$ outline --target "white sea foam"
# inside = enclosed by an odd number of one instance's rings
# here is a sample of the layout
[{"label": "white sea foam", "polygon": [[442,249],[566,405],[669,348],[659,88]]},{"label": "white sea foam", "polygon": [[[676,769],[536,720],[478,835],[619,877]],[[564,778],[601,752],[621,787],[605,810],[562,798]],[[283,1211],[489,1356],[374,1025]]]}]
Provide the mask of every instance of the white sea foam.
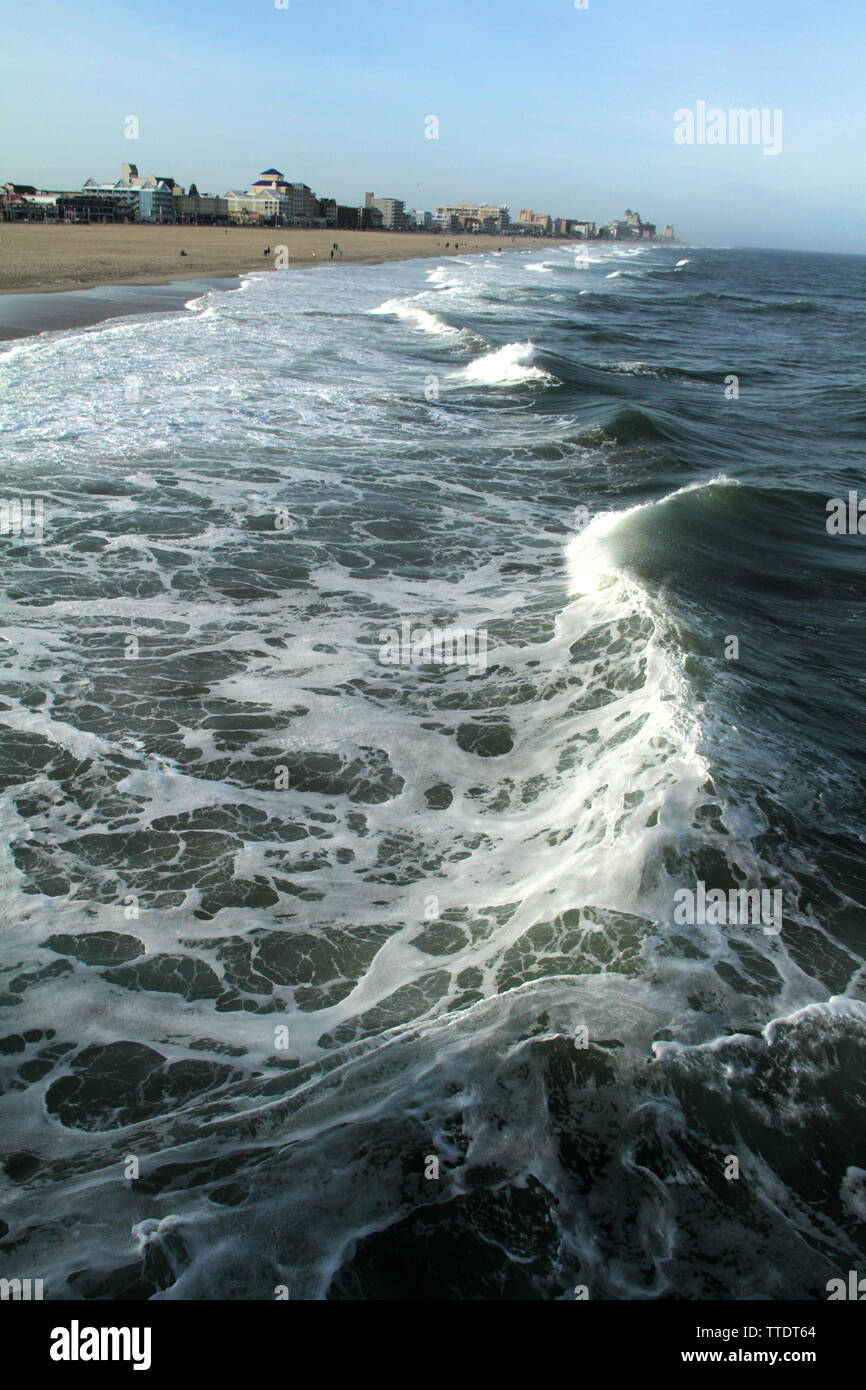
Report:
[{"label": "white sea foam", "polygon": [[463,279],[455,277],[452,267],[440,265],[428,272],[426,277],[429,283],[440,289],[448,289],[457,288],[465,283]]},{"label": "white sea foam", "polygon": [[552,375],[534,365],[535,345],[529,341],[518,343],[510,343],[474,360],[456,374],[464,381],[486,385],[513,384],[523,382],[551,383],[556,380]]},{"label": "white sea foam", "polygon": [[[118,1129],[91,1134],[45,1117],[49,1079],[3,1097],[20,1148],[48,1157],[38,1191],[12,1193],[32,1267],[62,1285],[69,1270],[118,1268],[129,1261],[129,1230],[142,1249],[171,1236],[181,1250],[167,1297],[225,1296],[230,1272],[266,1257],[293,1271],[292,1295],[320,1297],[350,1242],[399,1214],[404,1116],[430,1121],[429,1152],[456,1153],[452,1120],[459,1106],[472,1160],[561,1191],[545,1091],[545,1057],[579,1022],[644,1059],[658,1031],[692,1024],[698,990],[725,1020],[710,965],[673,948],[663,915],[668,856],[690,837],[709,770],[704,713],[691,687],[671,602],[640,580],[636,564],[675,497],[598,515],[561,550],[557,500],[536,499],[511,454],[525,444],[557,444],[574,428],[573,407],[545,417],[527,396],[454,411],[448,426],[424,424],[423,359],[471,345],[432,308],[447,291],[496,314],[483,293],[545,295],[525,261],[507,258],[459,278],[456,265],[434,279],[419,265],[356,267],[330,275],[326,303],[314,276],[250,278],[244,300],[220,295],[205,314],[178,315],[32,345],[3,367],[7,466],[59,487],[63,524],[33,603],[4,596],[4,693],[23,760],[33,740],[47,750],[0,809],[0,876],[18,971],[39,972],[27,992],[28,1021],[81,1048],[126,1039],[184,1064],[231,1065],[232,1081],[205,1097],[188,1087],[130,1124],[122,1145],[170,1178],[189,1159],[233,1156],[244,1191],[243,1221],[185,1172],[161,1199],[167,1222],[142,1221],[139,1196],[117,1182]],[[138,937],[148,968],[160,953],[186,957],[219,978],[225,1001],[130,982],[76,962],[61,980],[44,972],[50,936],[96,930]],[[445,614],[491,632],[491,665],[481,686],[461,672],[385,669],[375,658],[378,630],[406,614],[426,627]],[[538,368],[532,342],[510,342],[469,362],[455,380],[493,386],[554,380]],[[328,773],[376,753],[395,779],[366,801],[380,765],[366,762],[348,794]],[[589,1262],[598,1257],[577,1206],[566,1210],[568,1238]],[[72,888],[32,891],[45,848]],[[582,482],[586,451],[572,443],[555,491]],[[508,739],[481,754],[457,734],[507,725]],[[288,1026],[296,1071],[275,1066],[274,1025]],[[278,791],[272,774],[281,757],[313,763]],[[412,351],[375,313],[419,329]],[[672,1228],[659,1217],[660,1238],[647,1259],[663,1262]],[[292,512],[292,529],[279,537],[271,524],[276,506]],[[140,916],[124,920],[123,893],[141,892]],[[123,660],[125,633],[141,638],[140,660]],[[74,1157],[73,1227],[64,1158]],[[380,1136],[396,1134],[394,1168]],[[272,955],[264,977],[255,968],[256,952]],[[464,427],[479,449],[461,454]]]},{"label": "white sea foam", "polygon": [[414,299],[395,299],[387,301],[369,312],[375,315],[395,317],[426,333],[442,338],[458,341],[473,337],[464,329],[451,325],[438,314],[423,307],[415,301],[425,296],[419,296]]}]

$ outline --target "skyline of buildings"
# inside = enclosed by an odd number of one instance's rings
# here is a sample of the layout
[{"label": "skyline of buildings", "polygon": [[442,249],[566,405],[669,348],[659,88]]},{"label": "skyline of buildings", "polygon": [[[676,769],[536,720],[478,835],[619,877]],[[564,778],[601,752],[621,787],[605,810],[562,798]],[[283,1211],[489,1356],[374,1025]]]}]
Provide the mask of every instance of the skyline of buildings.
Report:
[{"label": "skyline of buildings", "polygon": [[[525,207],[513,222],[508,205],[483,203],[439,204],[432,210],[407,210],[404,200],[367,191],[362,205],[338,204],[333,197],[319,197],[306,183],[289,181],[276,166],[263,170],[247,189],[229,189],[222,195],[200,194],[194,182],[186,189],[172,178],[151,173],[140,177],[136,164],[123,163],[119,180],[100,183],[89,176],[78,191],[37,190],[35,186],[10,182],[0,185],[0,212],[3,220],[47,220],[69,222],[134,222],[156,224],[320,227],[341,230],[425,231],[435,233],[566,237],[572,239],[656,239],[656,224],[641,221],[640,215],[628,208],[624,217],[600,224],[581,218],[557,217]],[[665,227],[662,239],[674,239],[673,227]]]}]

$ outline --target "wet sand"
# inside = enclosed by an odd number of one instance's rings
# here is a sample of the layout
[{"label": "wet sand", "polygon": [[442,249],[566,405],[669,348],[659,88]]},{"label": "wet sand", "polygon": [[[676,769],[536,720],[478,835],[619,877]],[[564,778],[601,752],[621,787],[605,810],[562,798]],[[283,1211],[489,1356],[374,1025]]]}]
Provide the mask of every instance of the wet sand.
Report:
[{"label": "wet sand", "polygon": [[238,288],[241,283],[240,277],[172,281],[167,284],[110,285],[89,289],[48,293],[0,293],[0,343],[41,333],[87,327],[107,320],[136,314],[181,311],[194,298],[211,290],[230,290]]}]

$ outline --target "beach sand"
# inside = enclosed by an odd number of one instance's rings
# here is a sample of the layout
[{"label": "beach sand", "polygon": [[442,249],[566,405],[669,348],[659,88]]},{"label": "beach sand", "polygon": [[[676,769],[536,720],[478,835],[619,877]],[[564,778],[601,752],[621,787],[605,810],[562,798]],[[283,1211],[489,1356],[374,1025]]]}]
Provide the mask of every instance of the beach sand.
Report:
[{"label": "beach sand", "polygon": [[[171,281],[235,276],[274,267],[274,257],[263,257],[265,247],[288,246],[290,265],[330,264],[330,248],[335,241],[343,249],[343,262],[370,263],[447,254],[455,249],[455,234],[392,233],[310,230],[104,224],[96,225],[21,223],[0,223],[0,294],[39,293],[80,290],[97,286],[159,284]],[[459,236],[459,253],[490,251],[522,244],[507,237]]]}]

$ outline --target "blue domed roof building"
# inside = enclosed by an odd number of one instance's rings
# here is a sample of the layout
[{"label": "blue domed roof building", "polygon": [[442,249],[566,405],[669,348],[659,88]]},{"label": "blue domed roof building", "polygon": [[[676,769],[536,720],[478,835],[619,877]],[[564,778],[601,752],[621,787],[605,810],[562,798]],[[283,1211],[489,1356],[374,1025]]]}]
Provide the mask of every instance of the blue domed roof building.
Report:
[{"label": "blue domed roof building", "polygon": [[289,186],[282,172],[274,168],[271,168],[262,172],[259,177],[251,186],[251,191],[275,191],[283,194],[288,190]]}]

